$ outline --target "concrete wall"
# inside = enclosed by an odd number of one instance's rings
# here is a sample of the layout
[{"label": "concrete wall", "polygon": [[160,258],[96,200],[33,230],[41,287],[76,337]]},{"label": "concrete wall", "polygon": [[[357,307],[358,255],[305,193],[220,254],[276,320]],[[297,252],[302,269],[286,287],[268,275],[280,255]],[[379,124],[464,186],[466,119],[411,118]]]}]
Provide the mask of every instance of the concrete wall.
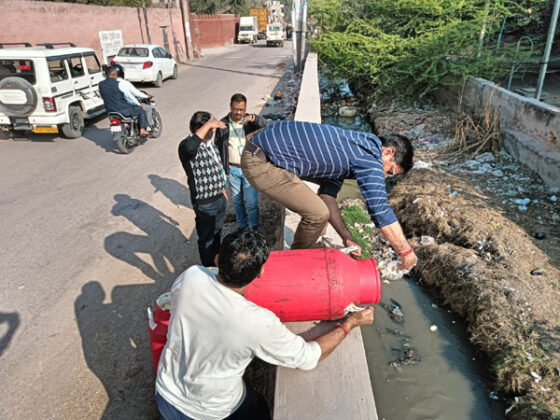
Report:
[{"label": "concrete wall", "polygon": [[[34,44],[52,42],[74,42],[77,46],[93,48],[102,57],[98,31],[105,30],[122,30],[124,44],[137,43],[147,43],[144,19],[142,10],[138,8],[122,7],[108,7],[63,3],[24,1],[9,0],[0,2],[0,14],[2,21],[0,32],[0,42],[21,42],[26,41]],[[181,12],[177,9],[148,8],[148,18],[152,43],[163,45],[163,35],[160,26],[168,26],[168,37],[170,52],[181,61],[186,61],[186,49],[184,45],[184,34],[182,24]]]},{"label": "concrete wall", "polygon": [[529,98],[519,95],[484,79],[469,77],[462,93],[457,89],[441,89],[437,95],[439,100],[457,111],[459,103],[463,110],[473,115],[479,115],[484,112],[488,104],[501,109],[504,146],[505,150],[530,168],[536,171],[547,184],[551,186],[560,187],[560,108]]},{"label": "concrete wall", "polygon": [[196,50],[200,51],[205,49],[228,46],[233,44],[236,36],[237,26],[239,19],[239,15],[228,14],[212,15],[201,15],[191,14],[191,19],[193,38],[193,45]]}]

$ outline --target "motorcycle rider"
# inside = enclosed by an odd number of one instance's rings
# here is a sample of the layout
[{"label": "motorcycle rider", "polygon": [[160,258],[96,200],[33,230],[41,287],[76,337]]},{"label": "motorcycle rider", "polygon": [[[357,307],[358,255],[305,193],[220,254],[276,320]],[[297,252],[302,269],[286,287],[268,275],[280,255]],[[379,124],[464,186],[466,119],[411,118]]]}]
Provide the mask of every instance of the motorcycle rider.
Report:
[{"label": "motorcycle rider", "polygon": [[139,106],[145,111],[147,118],[149,126],[153,126],[154,122],[153,120],[152,113],[153,107],[148,104],[139,103],[138,98],[143,99],[149,99],[153,96],[144,93],[135,88],[133,84],[125,79],[124,67],[119,64],[115,64],[114,66],[117,70],[117,80],[119,83],[119,88],[124,94],[126,99],[129,104]]},{"label": "motorcycle rider", "polygon": [[115,112],[127,117],[137,117],[139,122],[140,130],[139,134],[144,137],[149,135],[149,133],[146,129],[148,126],[146,113],[141,107],[129,104],[126,100],[124,93],[119,88],[119,83],[117,80],[118,75],[116,67],[109,66],[106,71],[107,76],[105,80],[99,83],[99,91],[104,101],[107,112]]}]

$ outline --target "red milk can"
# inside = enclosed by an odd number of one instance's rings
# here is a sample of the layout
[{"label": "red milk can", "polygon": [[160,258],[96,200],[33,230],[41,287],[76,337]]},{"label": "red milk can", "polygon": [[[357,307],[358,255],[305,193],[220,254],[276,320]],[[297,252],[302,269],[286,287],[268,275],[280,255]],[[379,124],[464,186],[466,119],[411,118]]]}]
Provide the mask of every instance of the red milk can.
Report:
[{"label": "red milk can", "polygon": [[[339,319],[344,317],[346,308],[351,304],[365,304],[378,303],[380,299],[381,285],[379,272],[374,259],[355,260],[336,249],[326,248],[306,250],[276,251],[271,253],[264,267],[265,271],[262,277],[254,280],[246,289],[245,297],[256,304],[272,311],[284,322]],[[150,339],[155,372],[166,340],[170,315],[170,294],[166,293],[157,299],[155,313],[148,309]]]},{"label": "red milk can", "polygon": [[148,322],[150,342],[154,366],[154,371],[157,372],[157,368],[162,351],[167,341],[167,335],[170,317],[170,305],[171,307],[170,293],[166,293],[157,298],[154,312],[153,314],[151,308],[148,308]]},{"label": "red milk can", "polygon": [[264,268],[263,276],[254,280],[246,289],[245,298],[272,311],[284,322],[339,319],[345,316],[345,310],[351,303],[360,304],[378,303],[380,299],[381,285],[379,272],[374,259],[355,260],[338,250],[330,248],[271,252]]}]

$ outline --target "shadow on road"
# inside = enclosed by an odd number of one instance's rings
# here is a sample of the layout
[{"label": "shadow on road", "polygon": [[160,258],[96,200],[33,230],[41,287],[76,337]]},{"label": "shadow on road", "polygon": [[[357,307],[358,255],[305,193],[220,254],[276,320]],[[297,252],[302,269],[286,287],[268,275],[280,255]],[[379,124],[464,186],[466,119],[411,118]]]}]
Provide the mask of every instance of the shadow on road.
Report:
[{"label": "shadow on road", "polygon": [[267,78],[269,78],[274,77],[269,74],[242,71],[225,68],[216,67],[199,65],[197,64],[186,64],[186,66],[188,66],[202,68],[224,72],[225,72],[248,75],[253,76]]},{"label": "shadow on road", "polygon": [[[76,318],[81,337],[84,356],[88,367],[99,379],[107,392],[109,400],[101,419],[159,419],[154,396],[155,375],[153,371],[147,324],[146,307],[151,306],[158,296],[168,290],[176,277],[189,266],[199,262],[196,241],[192,242],[180,230],[177,221],[147,203],[124,194],[117,194],[111,212],[115,217],[124,216],[144,233],[117,232],[105,237],[105,249],[113,256],[137,268],[152,280],[141,284],[121,285],[113,288],[109,299],[100,282],[93,280],[84,285],[74,304]],[[155,186],[174,203],[184,205],[189,190],[176,181],[153,175],[149,178]]]},{"label": "shadow on road", "polygon": [[155,192],[161,192],[174,204],[178,206],[181,205],[192,209],[189,190],[186,186],[175,180],[167,178],[163,178],[154,174],[148,176],[155,189]]},{"label": "shadow on road", "polygon": [[2,330],[6,332],[0,337],[0,357],[8,347],[8,346],[16,331],[20,323],[19,314],[14,312],[15,313],[4,313],[0,312],[0,325],[7,324],[7,328],[2,327]]}]

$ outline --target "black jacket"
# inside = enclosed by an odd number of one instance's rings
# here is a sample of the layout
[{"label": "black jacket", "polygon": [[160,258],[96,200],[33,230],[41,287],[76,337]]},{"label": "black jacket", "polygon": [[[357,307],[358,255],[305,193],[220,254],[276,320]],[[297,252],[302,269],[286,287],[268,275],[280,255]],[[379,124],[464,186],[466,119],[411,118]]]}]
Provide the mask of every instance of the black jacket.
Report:
[{"label": "black jacket", "polygon": [[[215,143],[219,150],[224,168],[229,175],[229,132],[230,128],[229,119],[229,114],[220,120],[225,123],[226,127],[225,129],[217,129],[215,136]],[[266,119],[256,114],[254,122],[247,123],[243,125],[245,136],[266,126]],[[245,114],[244,119],[248,114]]]},{"label": "black jacket", "polygon": [[134,111],[131,105],[126,100],[123,92],[119,88],[118,80],[108,77],[99,83],[99,91],[104,101],[107,112],[117,112],[127,116],[132,115]]}]

